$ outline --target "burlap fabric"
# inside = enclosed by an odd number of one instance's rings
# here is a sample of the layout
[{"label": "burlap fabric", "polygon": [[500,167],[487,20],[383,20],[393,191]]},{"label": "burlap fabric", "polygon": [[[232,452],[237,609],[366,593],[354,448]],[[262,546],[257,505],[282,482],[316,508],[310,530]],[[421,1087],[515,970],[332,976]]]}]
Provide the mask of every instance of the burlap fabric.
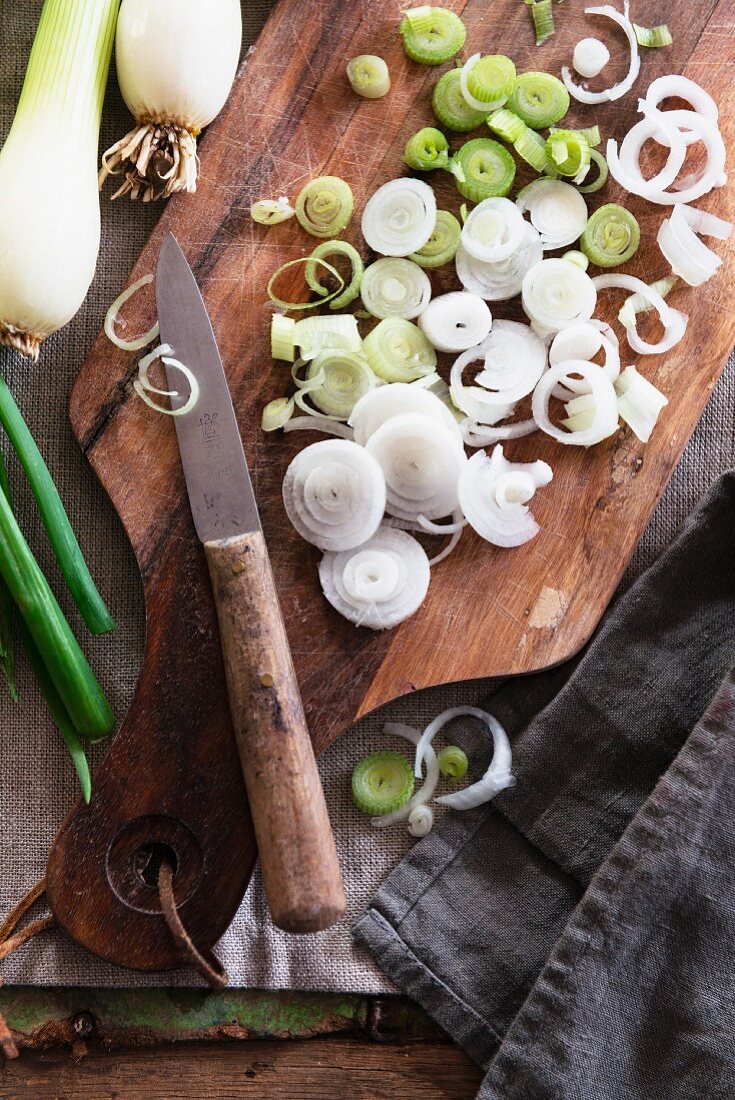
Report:
[{"label": "burlap fabric", "polygon": [[[154,208],[103,202],[103,240],[97,276],[85,306],[71,326],[47,343],[40,363],[35,368],[0,350],[0,365],[45,456],[74,523],[91,567],[119,625],[118,633],[87,648],[118,715],[123,713],[133,693],[143,646],[144,616],[138,573],[118,519],[81,456],[68,425],[67,406],[71,385],[100,327],[106,308],[120,289],[158,214]],[[393,988],[366,953],[352,944],[349,928],[388,873],[409,850],[412,842],[402,829],[377,834],[351,806],[348,780],[354,762],[377,745],[380,727],[388,714],[421,727],[438,709],[487,696],[488,684],[479,683],[460,688],[437,689],[406,699],[358,725],[326,754],[320,763],[346,881],[349,907],[345,921],[326,933],[302,939],[287,936],[271,926],[257,873],[237,918],[217,949],[235,985],[376,992]],[[19,670],[20,703],[13,704],[0,692],[0,917],[4,914],[44,872],[48,849],[62,816],[77,795],[71,766],[23,661]],[[722,470],[734,465],[735,439],[732,412],[735,396],[735,364],[731,361],[631,563],[626,584],[659,554],[686,515]],[[145,977],[103,964],[56,932],[31,944],[2,967],[7,982],[82,985],[174,985],[199,984],[190,972]],[[0,0],[0,139],[4,139],[12,119],[42,0]],[[17,492],[20,520],[74,625],[80,627],[47,548],[44,532],[27,492]],[[112,79],[101,134],[104,148],[127,130],[130,120]],[[243,1],[244,42],[253,41],[269,10],[268,0]],[[11,462],[11,478],[21,487],[17,469]]]}]

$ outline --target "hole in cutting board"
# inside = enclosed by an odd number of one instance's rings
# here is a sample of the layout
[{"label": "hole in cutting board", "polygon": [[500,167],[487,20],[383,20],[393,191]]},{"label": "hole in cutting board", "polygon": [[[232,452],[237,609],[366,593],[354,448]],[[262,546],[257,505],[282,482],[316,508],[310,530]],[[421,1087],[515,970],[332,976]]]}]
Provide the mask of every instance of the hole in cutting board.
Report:
[{"label": "hole in cutting board", "polygon": [[177,904],[181,905],[194,893],[200,881],[203,868],[203,859],[201,847],[193,832],[182,821],[163,815],[144,815],[129,822],[116,834],[107,853],[106,870],[108,884],[121,902],[129,908],[148,913],[161,913],[161,907],[157,888],[158,874],[163,858],[169,858],[174,866],[174,884]]}]

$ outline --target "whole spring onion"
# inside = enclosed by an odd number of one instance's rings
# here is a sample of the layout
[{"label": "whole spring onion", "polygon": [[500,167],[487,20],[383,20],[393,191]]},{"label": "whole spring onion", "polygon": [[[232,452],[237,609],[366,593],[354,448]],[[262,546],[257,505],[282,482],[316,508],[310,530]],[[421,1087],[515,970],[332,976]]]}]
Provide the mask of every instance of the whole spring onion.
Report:
[{"label": "whole spring onion", "polygon": [[314,237],[331,238],[338,236],[346,227],[351,217],[354,206],[354,197],[350,186],[342,178],[331,176],[324,176],[311,181],[300,191],[295,204],[296,217],[302,227]]},{"label": "whole spring onion", "polygon": [[598,208],[590,217],[580,239],[580,248],[593,264],[602,267],[613,267],[626,262],[636,253],[640,240],[640,229],[637,221],[631,213],[617,204],[611,203]]},{"label": "whole spring onion", "polygon": [[410,382],[434,372],[437,364],[436,354],[431,343],[420,329],[410,321],[399,317],[392,317],[382,320],[363,340],[363,351],[368,363],[375,375],[387,382]]},{"label": "whole spring onion", "polygon": [[55,555],[73,598],[88,627],[93,634],[101,634],[114,629],[114,623],[89,571],[63,505],[48,469],[40,453],[5,381],[0,377],[0,420],[19,458],[27,477]]},{"label": "whole spring onion", "polygon": [[346,73],[350,84],[354,92],[364,98],[369,99],[381,98],[389,92],[391,83],[388,67],[384,59],[375,55],[359,55],[348,62]]},{"label": "whole spring onion", "polygon": [[238,0],[212,0],[204,6],[199,0],[123,0],[119,15],[116,40],[116,64],[121,93],[136,123],[134,128],[103,155],[99,181],[101,187],[108,175],[122,174],[125,178],[114,197],[127,194],[146,201],[180,192],[195,192],[198,172],[197,139],[201,131],[219,114],[230,92],[234,80],[242,42],[241,8]]},{"label": "whole spring onion", "polygon": [[560,80],[546,72],[526,72],[517,77],[507,103],[507,108],[516,115],[531,129],[540,130],[553,125],[560,121],[569,110],[570,100],[569,93]]},{"label": "whole spring onion", "polygon": [[15,118],[0,155],[0,341],[36,360],[42,340],[66,325],[81,307],[93,278],[100,244],[100,215],[96,181],[97,150],[103,99],[112,49],[118,0],[45,0]]},{"label": "whole spring onion", "polygon": [[400,317],[412,319],[420,315],[428,304],[431,296],[431,285],[428,277],[419,265],[406,258],[386,257],[376,261],[365,269],[361,287],[361,297],[366,309],[376,318]]},{"label": "whole spring onion", "polygon": [[453,12],[447,9],[425,5],[404,11],[400,27],[405,53],[413,60],[426,65],[437,65],[448,61],[458,53],[464,45],[466,37],[466,29],[461,19]]},{"label": "whole spring onion", "polygon": [[441,168],[447,168],[449,164],[448,141],[442,132],[433,127],[425,127],[410,137],[404,151],[404,160],[409,167],[415,170],[424,171]]},{"label": "whole spring onion", "polygon": [[455,155],[454,160],[461,167],[462,175],[456,177],[457,188],[463,196],[473,202],[479,202],[486,198],[506,196],[510,191],[516,174],[516,164],[510,153],[498,142],[489,138],[477,138],[463,144]]},{"label": "whole spring onion", "polygon": [[445,778],[457,781],[463,778],[467,773],[469,765],[467,754],[459,746],[451,745],[443,748],[438,754],[437,758],[441,775]]},{"label": "whole spring onion", "polygon": [[324,287],[317,275],[317,261],[322,261],[328,258],[333,259],[342,256],[349,260],[351,267],[351,278],[342,291],[335,297],[331,297],[329,304],[331,310],[337,310],[342,309],[353,301],[359,295],[364,269],[364,265],[361,257],[353,245],[345,241],[331,240],[322,243],[316,246],[311,255],[311,259],[316,262],[311,264],[307,261],[305,271],[305,277],[308,284],[313,291],[325,297],[330,294],[328,289]]},{"label": "whole spring onion", "polygon": [[114,716],[44,576],[30,550],[16,521],[5,493],[0,492],[0,572],[48,670],[51,679],[78,733],[88,740],[98,740],[110,732],[114,724]]},{"label": "whole spring onion", "polygon": [[421,249],[407,257],[422,268],[431,269],[440,267],[452,260],[455,256],[460,243],[461,235],[461,226],[456,217],[450,211],[438,210],[434,229],[429,239]]},{"label": "whole spring onion", "polygon": [[360,760],[352,773],[351,784],[353,801],[361,812],[375,816],[381,816],[392,812],[402,807],[412,796],[415,782],[410,763],[398,753],[391,751],[377,751]]},{"label": "whole spring onion", "polygon": [[475,129],[484,122],[487,112],[483,110],[477,110],[468,104],[462,93],[460,69],[453,69],[443,74],[434,87],[432,94],[432,109],[438,121],[446,128],[458,132],[465,132]]}]

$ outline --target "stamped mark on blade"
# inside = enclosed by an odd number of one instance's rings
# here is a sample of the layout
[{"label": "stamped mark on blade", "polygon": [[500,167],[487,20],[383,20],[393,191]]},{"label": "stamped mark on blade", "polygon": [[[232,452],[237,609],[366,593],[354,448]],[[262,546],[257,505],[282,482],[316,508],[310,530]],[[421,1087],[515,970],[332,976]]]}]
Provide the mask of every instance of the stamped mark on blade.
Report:
[{"label": "stamped mark on blade", "polygon": [[528,621],[530,627],[538,629],[556,629],[562,621],[569,607],[569,602],[564,592],[550,587],[545,586],[541,591],[530,613]]}]

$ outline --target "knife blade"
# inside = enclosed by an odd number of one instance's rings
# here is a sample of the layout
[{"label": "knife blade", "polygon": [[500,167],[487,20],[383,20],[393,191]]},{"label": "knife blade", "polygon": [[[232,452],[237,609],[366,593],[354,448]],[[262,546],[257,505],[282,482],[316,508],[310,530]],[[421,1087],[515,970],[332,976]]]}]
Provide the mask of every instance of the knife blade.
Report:
[{"label": "knife blade", "polygon": [[[231,713],[261,860],[264,884],[274,922],[289,932],[312,932],[326,928],[344,913],[345,899],[333,836],[308,730],[237,420],[213,328],[195,278],[173,234],[169,233],[162,244],[157,270],[156,291],[161,340],[172,348],[169,358],[185,363],[198,382],[199,394],[194,408],[174,420],[193,520],[207,559],[218,620]],[[179,369],[168,362],[166,369],[173,409],[184,407],[190,392]]]}]

